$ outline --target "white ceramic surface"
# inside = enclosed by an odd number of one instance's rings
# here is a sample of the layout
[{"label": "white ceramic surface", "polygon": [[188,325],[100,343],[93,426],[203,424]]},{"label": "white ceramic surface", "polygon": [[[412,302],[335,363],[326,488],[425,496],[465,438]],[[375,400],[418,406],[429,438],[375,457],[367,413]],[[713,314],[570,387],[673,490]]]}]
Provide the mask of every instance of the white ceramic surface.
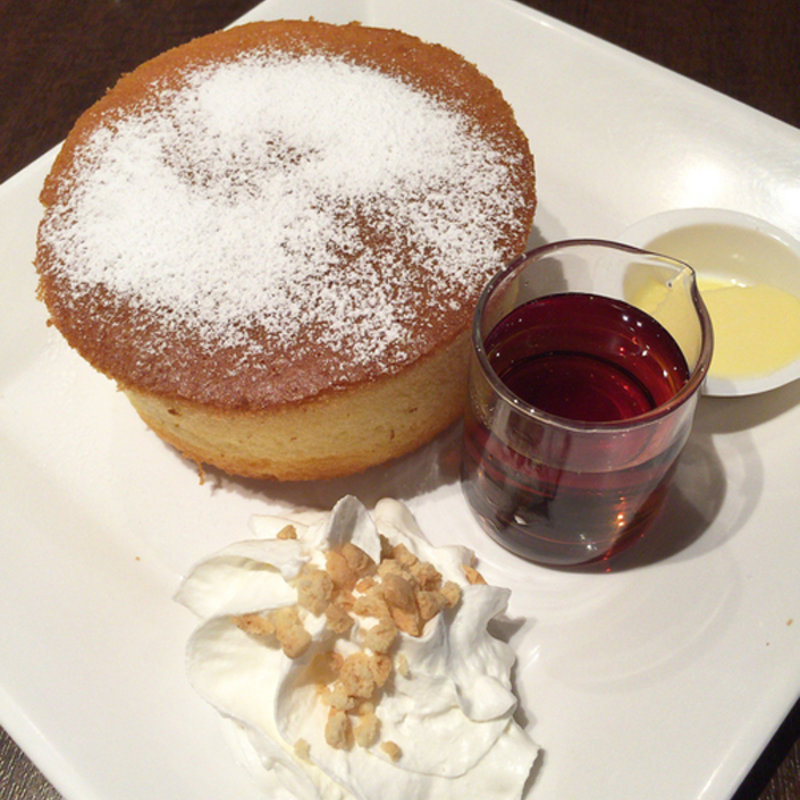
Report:
[{"label": "white ceramic surface", "polygon": [[[620,241],[646,248],[663,236],[681,236],[679,250],[666,253],[683,259],[695,268],[700,278],[734,282],[743,286],[768,285],[800,299],[800,241],[763,219],[730,209],[712,208],[681,208],[658,213],[638,221],[624,230],[618,237]],[[705,392],[717,396],[743,396],[771,390],[800,378],[800,356],[782,367],[744,376],[733,376],[714,373],[713,368],[706,381]],[[702,230],[710,234],[711,246],[700,237],[691,238],[685,234],[693,229]]]},{"label": "white ceramic surface", "polygon": [[[519,656],[515,677],[522,703],[520,716],[545,751],[527,797],[537,800],[718,800],[729,797],[800,692],[800,540],[796,518],[800,387],[797,383],[757,397],[704,398],[660,530],[618,560],[612,573],[550,570],[521,562],[492,545],[470,517],[457,485],[458,437],[455,430],[413,456],[348,481],[280,486],[208,475],[206,481],[147,430],[111,383],[91,370],[45,323],[46,311],[36,302],[32,261],[39,189],[53,155],[40,159],[0,188],[0,720],[69,800],[256,799],[259,794],[229,754],[214,713],[188,688],[183,667],[183,646],[196,621],[171,599],[183,574],[196,560],[244,534],[249,515],[298,503],[327,507],[348,490],[370,505],[383,494],[406,498],[435,543],[458,541],[475,548],[488,579],[514,589],[506,631]],[[541,203],[531,243],[575,236],[607,238],[644,216],[674,207],[733,205],[799,236],[799,131],[507,0],[461,0],[456,15],[449,0],[269,0],[250,16],[309,16],[398,27],[453,47],[480,65],[508,95],[536,153]]]}]

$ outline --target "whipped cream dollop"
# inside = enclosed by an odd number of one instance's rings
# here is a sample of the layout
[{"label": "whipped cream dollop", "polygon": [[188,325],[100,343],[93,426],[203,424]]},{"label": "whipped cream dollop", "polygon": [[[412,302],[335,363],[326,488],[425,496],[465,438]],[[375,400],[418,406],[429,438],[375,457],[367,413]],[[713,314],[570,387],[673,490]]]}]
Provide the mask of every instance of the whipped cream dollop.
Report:
[{"label": "whipped cream dollop", "polygon": [[198,565],[182,584],[176,598],[204,620],[187,644],[188,677],[197,691],[220,712],[238,753],[269,797],[329,800],[459,799],[465,797],[520,798],[538,749],[513,717],[517,704],[509,676],[515,658],[511,647],[489,634],[487,623],[505,611],[510,591],[487,585],[472,566],[472,553],[460,546],[432,547],[405,505],[389,498],[379,501],[371,515],[357,499],[347,495],[328,512],[298,512],[285,517],[254,516],[251,521],[254,538],[231,545]]}]

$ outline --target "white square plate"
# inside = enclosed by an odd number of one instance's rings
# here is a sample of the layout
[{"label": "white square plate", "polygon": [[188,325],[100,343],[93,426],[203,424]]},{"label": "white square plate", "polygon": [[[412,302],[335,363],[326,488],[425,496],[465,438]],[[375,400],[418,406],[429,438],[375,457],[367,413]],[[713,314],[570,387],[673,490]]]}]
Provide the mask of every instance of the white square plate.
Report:
[{"label": "white square plate", "polygon": [[[800,693],[800,538],[796,513],[800,382],[761,396],[731,400],[703,398],[662,529],[618,561],[613,572],[551,570],[522,563],[493,545],[470,518],[457,483],[458,431],[452,431],[413,456],[346,482],[278,485],[211,476],[201,484],[195,470],[149,432],[110,382],[93,371],[46,324],[46,310],[35,300],[34,243],[39,214],[37,195],[52,158],[48,153],[0,188],[0,720],[66,797],[84,800],[254,798],[259,794],[228,752],[213,712],[187,687],[182,648],[196,621],[171,599],[183,575],[197,559],[246,534],[248,516],[297,503],[327,506],[349,491],[369,504],[384,494],[406,499],[435,543],[459,541],[475,548],[487,579],[514,589],[510,612],[523,717],[545,752],[528,795],[537,800],[718,800],[729,797]],[[449,0],[267,0],[247,18],[306,17],[396,27],[451,47],[479,65],[503,90],[531,141],[537,164],[539,197],[534,239],[616,235],[639,217],[678,206],[726,206],[764,218],[800,236],[800,131],[508,0],[460,0],[457,14]]]}]

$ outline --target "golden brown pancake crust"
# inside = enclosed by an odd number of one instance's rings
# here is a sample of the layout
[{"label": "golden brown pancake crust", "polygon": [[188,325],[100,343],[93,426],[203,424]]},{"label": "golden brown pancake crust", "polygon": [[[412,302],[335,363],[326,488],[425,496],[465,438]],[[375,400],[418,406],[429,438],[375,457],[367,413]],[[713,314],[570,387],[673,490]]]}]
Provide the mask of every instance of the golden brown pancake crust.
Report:
[{"label": "golden brown pancake crust", "polygon": [[[126,386],[168,397],[190,400],[220,408],[257,409],[308,399],[335,388],[341,389],[396,372],[452,340],[467,326],[482,281],[465,287],[454,281],[450,294],[439,285],[427,285],[424,273],[415,276],[417,295],[396,297],[397,304],[418,303],[420,314],[410,324],[409,343],[380,359],[342,365],[342,356],[318,341],[314,330],[304,330],[289,347],[271,343],[255,326],[248,333],[255,340],[262,336],[264,348],[253,359],[243,354],[242,346],[212,346],[207,331],[169,322],[166,331],[159,310],[134,305],[98,284],[75,300],[68,269],[60,268],[52,243],[40,236],[37,258],[41,296],[48,306],[54,323],[68,340],[90,363]],[[509,209],[506,224],[495,233],[504,260],[521,251],[529,229],[534,202],[532,162],[525,139],[497,88],[475,68],[447,48],[426,44],[401,32],[369,28],[356,24],[337,26],[309,21],[280,21],[245,25],[201,38],[158,56],[121,79],[109,93],[81,117],[59,155],[40,197],[47,208],[69,198],[76,154],[92,132],[118,114],[127,114],[148,102],[158,107],[158,91],[179,86],[186,70],[194,71],[204,64],[216,64],[255,48],[300,55],[312,52],[344,58],[402,79],[455,109],[487,138],[500,140],[508,151],[523,154],[508,174],[524,201]],[[368,201],[355,213],[362,215],[364,246],[393,249],[400,260],[405,256],[397,241],[381,241],[381,232],[370,228]],[[340,269],[349,270],[348,257],[344,255]],[[158,349],[149,345],[155,337],[163,343]],[[435,309],[435,323],[431,323],[431,309]],[[487,264],[487,276],[495,267]]]},{"label": "golden brown pancake crust", "polygon": [[[149,426],[192,459],[236,474],[284,479],[311,479],[352,473],[415,449],[454,421],[460,413],[465,389],[469,324],[480,290],[491,274],[524,249],[536,204],[532,156],[511,110],[491,81],[456,53],[397,31],[305,21],[252,23],[203,37],[154,58],[123,78],[78,120],[57,158],[40,195],[45,211],[37,246],[39,293],[63,337],[93,366],[118,382]],[[294,64],[311,60],[348,65],[417,96],[457,122],[459,136],[479,153],[467,167],[429,180],[424,168],[419,188],[403,173],[389,192],[358,192],[333,198],[329,227],[308,236],[309,259],[298,258],[274,278],[271,258],[283,251],[265,249],[263,280],[267,296],[283,282],[293,288],[274,308],[259,306],[221,328],[197,311],[205,302],[226,306],[225,283],[236,284],[240,229],[220,211],[220,231],[197,230],[197,283],[223,284],[221,294],[177,296],[173,303],[147,288],[151,276],[172,270],[194,277],[194,256],[173,261],[171,238],[187,240],[179,197],[216,191],[218,179],[232,183],[226,201],[240,210],[261,191],[260,172],[247,173],[247,152],[232,150],[230,164],[245,163],[241,175],[221,157],[192,159],[193,144],[206,142],[207,129],[189,127],[177,147],[164,147],[163,160],[176,174],[175,200],[153,184],[134,152],[115,176],[103,171],[95,142],[120,136],[128,122],[170,122],[175,96],[194,100],[196,77],[252,57]],[[267,135],[257,157],[290,170],[303,162],[302,144]],[[369,94],[334,116],[333,128],[348,126],[360,112],[378,124]],[[364,154],[350,155],[347,139],[340,160],[348,170],[382,173],[383,152],[374,163],[359,163]],[[418,236],[409,212],[442,236],[441,248]],[[94,199],[90,226],[82,197],[99,183],[109,208]],[[148,250],[149,223],[153,225],[156,257],[141,263],[132,242]],[[320,251],[330,258],[320,280],[308,271]],[[146,211],[126,229],[119,219],[138,202]],[[260,252],[244,254],[258,265],[253,293],[261,292]],[[471,180],[490,162],[493,185]],[[312,199],[307,214],[329,211],[322,199]],[[83,269],[105,259],[115,272]],[[119,290],[122,274],[132,278],[132,288]],[[202,263],[207,250],[215,253],[211,270]],[[280,194],[273,199],[279,211],[290,198]],[[386,152],[398,147],[388,130]],[[255,217],[266,226],[275,221],[267,214]],[[218,240],[232,243],[230,253],[218,247]],[[247,127],[233,116],[233,131]],[[234,303],[249,291],[231,293]],[[308,104],[310,118],[320,109]]]}]

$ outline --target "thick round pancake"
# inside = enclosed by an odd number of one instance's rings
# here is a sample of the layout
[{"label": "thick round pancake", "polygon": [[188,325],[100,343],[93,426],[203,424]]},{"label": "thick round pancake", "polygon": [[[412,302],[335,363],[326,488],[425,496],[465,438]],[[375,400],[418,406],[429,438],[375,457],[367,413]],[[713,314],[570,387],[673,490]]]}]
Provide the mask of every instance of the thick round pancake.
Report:
[{"label": "thick round pancake", "polygon": [[78,121],[57,158],[40,196],[45,207],[36,254],[41,294],[59,331],[91,364],[118,382],[153,429],[192,458],[238,474],[284,478],[327,477],[356,471],[413,449],[451,423],[461,411],[466,373],[466,332],[480,289],[488,277],[524,248],[535,207],[533,164],[527,141],[504,98],[489,80],[456,53],[396,31],[302,20],[248,24],[195,40],[149,61],[125,77]]}]

